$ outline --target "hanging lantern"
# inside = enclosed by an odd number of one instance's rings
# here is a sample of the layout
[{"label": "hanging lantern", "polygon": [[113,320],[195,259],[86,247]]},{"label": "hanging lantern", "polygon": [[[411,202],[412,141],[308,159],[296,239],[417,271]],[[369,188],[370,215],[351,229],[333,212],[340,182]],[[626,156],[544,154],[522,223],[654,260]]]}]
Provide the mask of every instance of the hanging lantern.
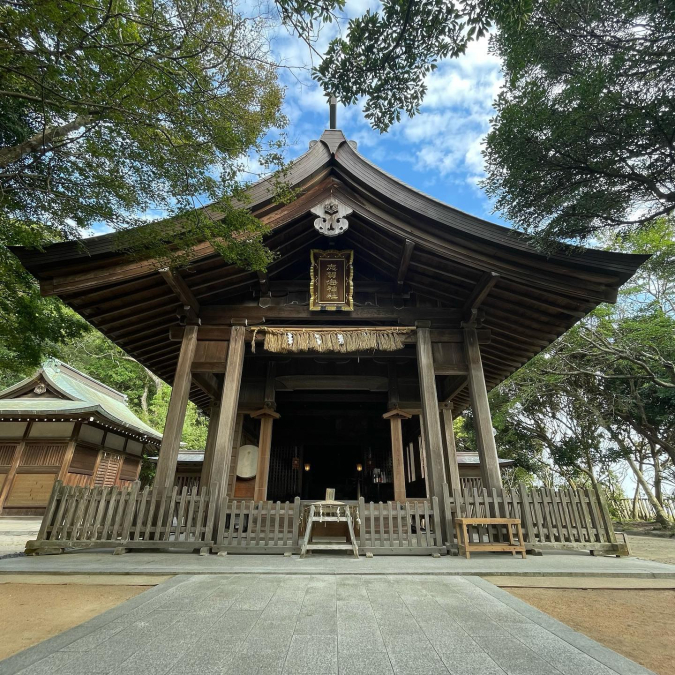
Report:
[{"label": "hanging lantern", "polygon": [[357,463],[356,468],[357,472],[361,472],[363,469],[363,467],[361,463]]},{"label": "hanging lantern", "polygon": [[310,463],[305,463],[304,466],[304,470],[307,472],[309,472],[311,467]]}]

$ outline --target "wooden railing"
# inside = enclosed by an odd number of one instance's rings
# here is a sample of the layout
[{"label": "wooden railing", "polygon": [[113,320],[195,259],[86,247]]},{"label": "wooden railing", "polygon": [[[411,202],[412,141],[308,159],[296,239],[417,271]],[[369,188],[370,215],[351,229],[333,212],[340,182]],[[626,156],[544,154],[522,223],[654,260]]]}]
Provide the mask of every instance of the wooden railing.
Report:
[{"label": "wooden railing", "polygon": [[[131,489],[78,487],[56,481],[36,540],[27,543],[26,553],[57,552],[70,548],[163,549],[176,548],[247,553],[286,553],[298,551],[302,517],[300,500],[282,503],[228,500],[225,496],[218,504],[209,488],[160,490],[133,484]],[[438,500],[374,503],[361,500],[352,507],[357,514],[354,521],[360,552],[368,554],[434,554],[446,552],[446,547],[454,548],[454,517],[497,517],[520,518],[527,549],[579,549],[627,554],[625,543],[617,542],[604,493],[590,489],[573,490],[527,489],[522,483],[518,490],[471,490],[451,491],[444,485],[444,512],[440,513]],[[500,541],[504,534],[497,526],[476,526],[470,533],[474,541]]]},{"label": "wooden railing", "polygon": [[63,551],[67,548],[177,548],[202,549],[212,544],[213,519],[215,511],[208,487],[189,492],[185,486],[179,493],[176,486],[171,492],[147,487],[141,491],[139,483],[134,483],[130,489],[111,487],[84,488],[65,485],[56,480],[36,541],[27,542],[26,553]]},{"label": "wooden railing", "polygon": [[[635,506],[636,513],[634,513],[634,500],[631,498],[613,499],[611,504],[616,510],[619,520],[630,520],[653,521],[656,517],[656,513],[654,508],[647,498],[639,498]],[[670,519],[675,520],[675,498],[664,498],[662,505],[665,513]]]},{"label": "wooden railing", "polygon": [[445,548],[442,541],[438,499],[433,497],[430,505],[429,501],[415,501],[378,503],[366,502],[362,497],[359,501],[359,519],[357,524],[359,543],[359,552],[385,554],[426,554],[445,553]]},{"label": "wooden railing", "polygon": [[266,501],[262,502],[229,500],[225,497],[220,511],[217,537],[213,551],[225,551],[237,553],[278,553],[293,552],[298,549],[298,527],[300,519],[300,500],[297,496],[293,503],[287,501],[286,503]]},{"label": "wooden railing", "polygon": [[[446,507],[451,519],[458,517],[496,517],[517,518],[521,520],[524,538],[529,549],[576,549],[613,552],[619,554],[628,554],[625,544],[616,540],[604,493],[590,489],[569,489],[527,488],[522,483],[517,490],[475,490],[450,491],[444,485]],[[499,541],[502,534],[498,527],[473,527],[471,535],[475,541]],[[454,527],[449,527],[448,531],[449,537],[454,537]],[[454,538],[449,543],[456,547]]]}]

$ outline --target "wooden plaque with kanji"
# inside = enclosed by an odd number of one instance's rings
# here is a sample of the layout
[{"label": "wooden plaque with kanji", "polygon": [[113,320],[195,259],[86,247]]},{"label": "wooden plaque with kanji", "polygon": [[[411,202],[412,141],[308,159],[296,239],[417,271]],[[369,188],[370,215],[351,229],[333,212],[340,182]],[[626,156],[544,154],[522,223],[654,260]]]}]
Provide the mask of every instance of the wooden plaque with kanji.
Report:
[{"label": "wooden plaque with kanji", "polygon": [[338,250],[311,250],[310,310],[336,310],[349,311],[353,310],[353,250]]}]

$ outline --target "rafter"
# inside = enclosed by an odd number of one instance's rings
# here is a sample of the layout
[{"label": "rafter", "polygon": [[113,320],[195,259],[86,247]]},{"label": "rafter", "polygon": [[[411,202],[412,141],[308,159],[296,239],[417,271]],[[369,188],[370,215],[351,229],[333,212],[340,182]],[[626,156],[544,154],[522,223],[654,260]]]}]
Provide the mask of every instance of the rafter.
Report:
[{"label": "rafter", "polygon": [[407,239],[406,238],[403,248],[399,265],[397,277],[397,289],[399,294],[402,293],[408,269],[412,256],[415,247],[415,243]]}]

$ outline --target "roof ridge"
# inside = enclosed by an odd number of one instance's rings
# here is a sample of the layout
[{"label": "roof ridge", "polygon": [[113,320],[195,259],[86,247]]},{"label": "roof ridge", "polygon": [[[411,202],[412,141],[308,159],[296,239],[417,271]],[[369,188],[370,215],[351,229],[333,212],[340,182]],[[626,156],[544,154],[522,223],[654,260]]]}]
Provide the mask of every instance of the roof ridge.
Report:
[{"label": "roof ridge", "polygon": [[69,371],[87,380],[81,384],[88,386],[87,382],[91,382],[105,391],[111,392],[114,396],[110,398],[117,398],[126,405],[128,401],[128,396],[121,392],[68,364],[55,357],[50,357],[43,362],[42,370],[51,362],[55,364],[57,372],[67,375]]}]

